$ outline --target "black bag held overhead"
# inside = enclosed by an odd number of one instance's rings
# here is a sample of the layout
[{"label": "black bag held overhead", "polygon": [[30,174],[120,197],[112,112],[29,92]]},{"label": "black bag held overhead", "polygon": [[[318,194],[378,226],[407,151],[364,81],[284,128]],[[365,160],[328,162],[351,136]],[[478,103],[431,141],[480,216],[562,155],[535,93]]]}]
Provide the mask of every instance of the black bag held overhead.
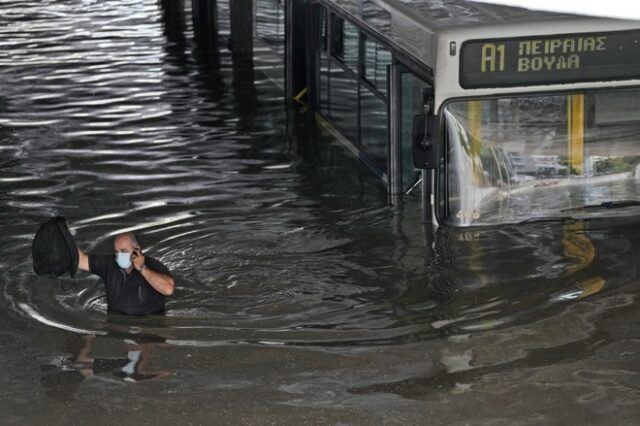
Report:
[{"label": "black bag held overhead", "polygon": [[40,226],[34,237],[32,245],[33,268],[36,274],[51,277],[59,277],[67,272],[73,278],[77,270],[79,261],[78,252],[75,242],[69,231],[64,217],[59,216],[51,219]]}]

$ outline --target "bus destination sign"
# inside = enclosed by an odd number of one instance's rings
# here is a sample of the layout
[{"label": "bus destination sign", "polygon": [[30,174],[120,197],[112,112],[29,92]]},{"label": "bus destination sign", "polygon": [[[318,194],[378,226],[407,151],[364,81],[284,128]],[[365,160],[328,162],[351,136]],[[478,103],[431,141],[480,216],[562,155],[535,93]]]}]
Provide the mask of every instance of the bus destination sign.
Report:
[{"label": "bus destination sign", "polygon": [[562,35],[525,38],[481,40],[463,42],[461,52],[460,81],[461,87],[469,89],[569,83],[573,82],[606,81],[640,78],[640,29],[635,31]]}]

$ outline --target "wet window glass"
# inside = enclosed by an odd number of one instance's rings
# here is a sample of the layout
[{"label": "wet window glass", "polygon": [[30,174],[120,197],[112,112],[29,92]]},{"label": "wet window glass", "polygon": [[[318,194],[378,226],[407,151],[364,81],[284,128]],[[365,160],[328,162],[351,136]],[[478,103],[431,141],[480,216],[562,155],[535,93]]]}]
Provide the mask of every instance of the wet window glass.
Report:
[{"label": "wet window glass", "polygon": [[391,14],[382,8],[371,1],[365,0],[363,4],[363,10],[362,14],[365,21],[376,28],[381,32],[390,36],[391,32]]},{"label": "wet window glass", "polygon": [[329,65],[328,58],[326,52],[321,52],[320,57],[319,101],[320,107],[320,111],[326,115],[328,115],[329,111]]},{"label": "wet window glass", "polygon": [[565,217],[578,218],[640,213],[640,208],[615,203],[637,199],[640,192],[640,91],[607,92],[470,101],[451,103],[443,110],[448,139],[447,164],[449,222],[462,225],[514,222],[549,217]]},{"label": "wet window glass", "polygon": [[327,50],[328,45],[327,40],[328,35],[327,30],[327,25],[328,25],[326,8],[320,5],[316,5],[318,12],[318,32],[320,49],[319,52],[319,98],[319,110],[328,117],[329,111],[329,62]]},{"label": "wet window glass", "polygon": [[357,81],[355,76],[341,67],[332,62],[330,66],[330,116],[333,122],[351,142],[356,143],[357,139]]},{"label": "wet window glass", "polygon": [[357,72],[358,68],[358,29],[352,24],[343,20],[339,17],[332,15],[332,54],[354,72]]},{"label": "wet window glass", "polygon": [[412,143],[413,121],[415,115],[423,114],[423,90],[431,87],[427,83],[420,79],[410,72],[402,72],[401,77],[401,141],[402,181],[403,192],[409,189],[417,182],[420,174],[419,171],[415,169],[413,161],[413,148]]},{"label": "wet window glass", "polygon": [[386,94],[387,90],[388,67],[391,63],[392,58],[391,53],[380,44],[374,40],[365,37],[364,44],[364,76],[366,80],[377,88],[381,93]]},{"label": "wet window glass", "polygon": [[388,130],[388,121],[387,104],[366,87],[362,86],[361,91],[361,148],[384,169],[386,170],[387,166],[389,133]]},{"label": "wet window glass", "polygon": [[327,42],[328,34],[328,27],[327,12],[325,7],[318,5],[320,18],[319,29],[320,29],[319,33],[320,39],[320,48],[326,52],[328,47],[328,40]]}]

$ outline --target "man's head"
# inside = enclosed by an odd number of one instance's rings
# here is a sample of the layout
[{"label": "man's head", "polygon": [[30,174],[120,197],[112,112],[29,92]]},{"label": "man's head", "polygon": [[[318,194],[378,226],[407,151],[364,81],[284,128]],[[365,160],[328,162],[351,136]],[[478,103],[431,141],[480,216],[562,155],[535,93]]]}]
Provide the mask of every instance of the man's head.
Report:
[{"label": "man's head", "polygon": [[140,247],[138,239],[133,232],[124,232],[126,233],[119,234],[115,237],[114,242],[115,260],[119,267],[127,270],[132,267],[132,255],[135,249],[139,249]]},{"label": "man's head", "polygon": [[139,240],[136,235],[132,232],[126,232],[117,235],[114,239],[114,251],[117,253],[127,253],[132,254],[135,248],[140,248]]}]

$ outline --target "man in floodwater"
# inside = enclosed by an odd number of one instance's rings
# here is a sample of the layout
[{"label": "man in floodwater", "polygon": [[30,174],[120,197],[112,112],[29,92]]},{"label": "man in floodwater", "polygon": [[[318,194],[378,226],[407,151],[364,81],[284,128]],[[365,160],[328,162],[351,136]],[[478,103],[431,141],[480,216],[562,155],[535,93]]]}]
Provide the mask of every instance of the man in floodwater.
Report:
[{"label": "man in floodwater", "polygon": [[134,233],[126,232],[116,236],[114,240],[114,247],[115,255],[87,255],[78,249],[79,258],[78,269],[98,275],[104,280],[106,291],[108,310],[131,315],[142,315],[163,313],[165,308],[165,296],[171,296],[174,291],[175,284],[170,272],[161,262],[151,257],[143,255],[138,239]]}]

